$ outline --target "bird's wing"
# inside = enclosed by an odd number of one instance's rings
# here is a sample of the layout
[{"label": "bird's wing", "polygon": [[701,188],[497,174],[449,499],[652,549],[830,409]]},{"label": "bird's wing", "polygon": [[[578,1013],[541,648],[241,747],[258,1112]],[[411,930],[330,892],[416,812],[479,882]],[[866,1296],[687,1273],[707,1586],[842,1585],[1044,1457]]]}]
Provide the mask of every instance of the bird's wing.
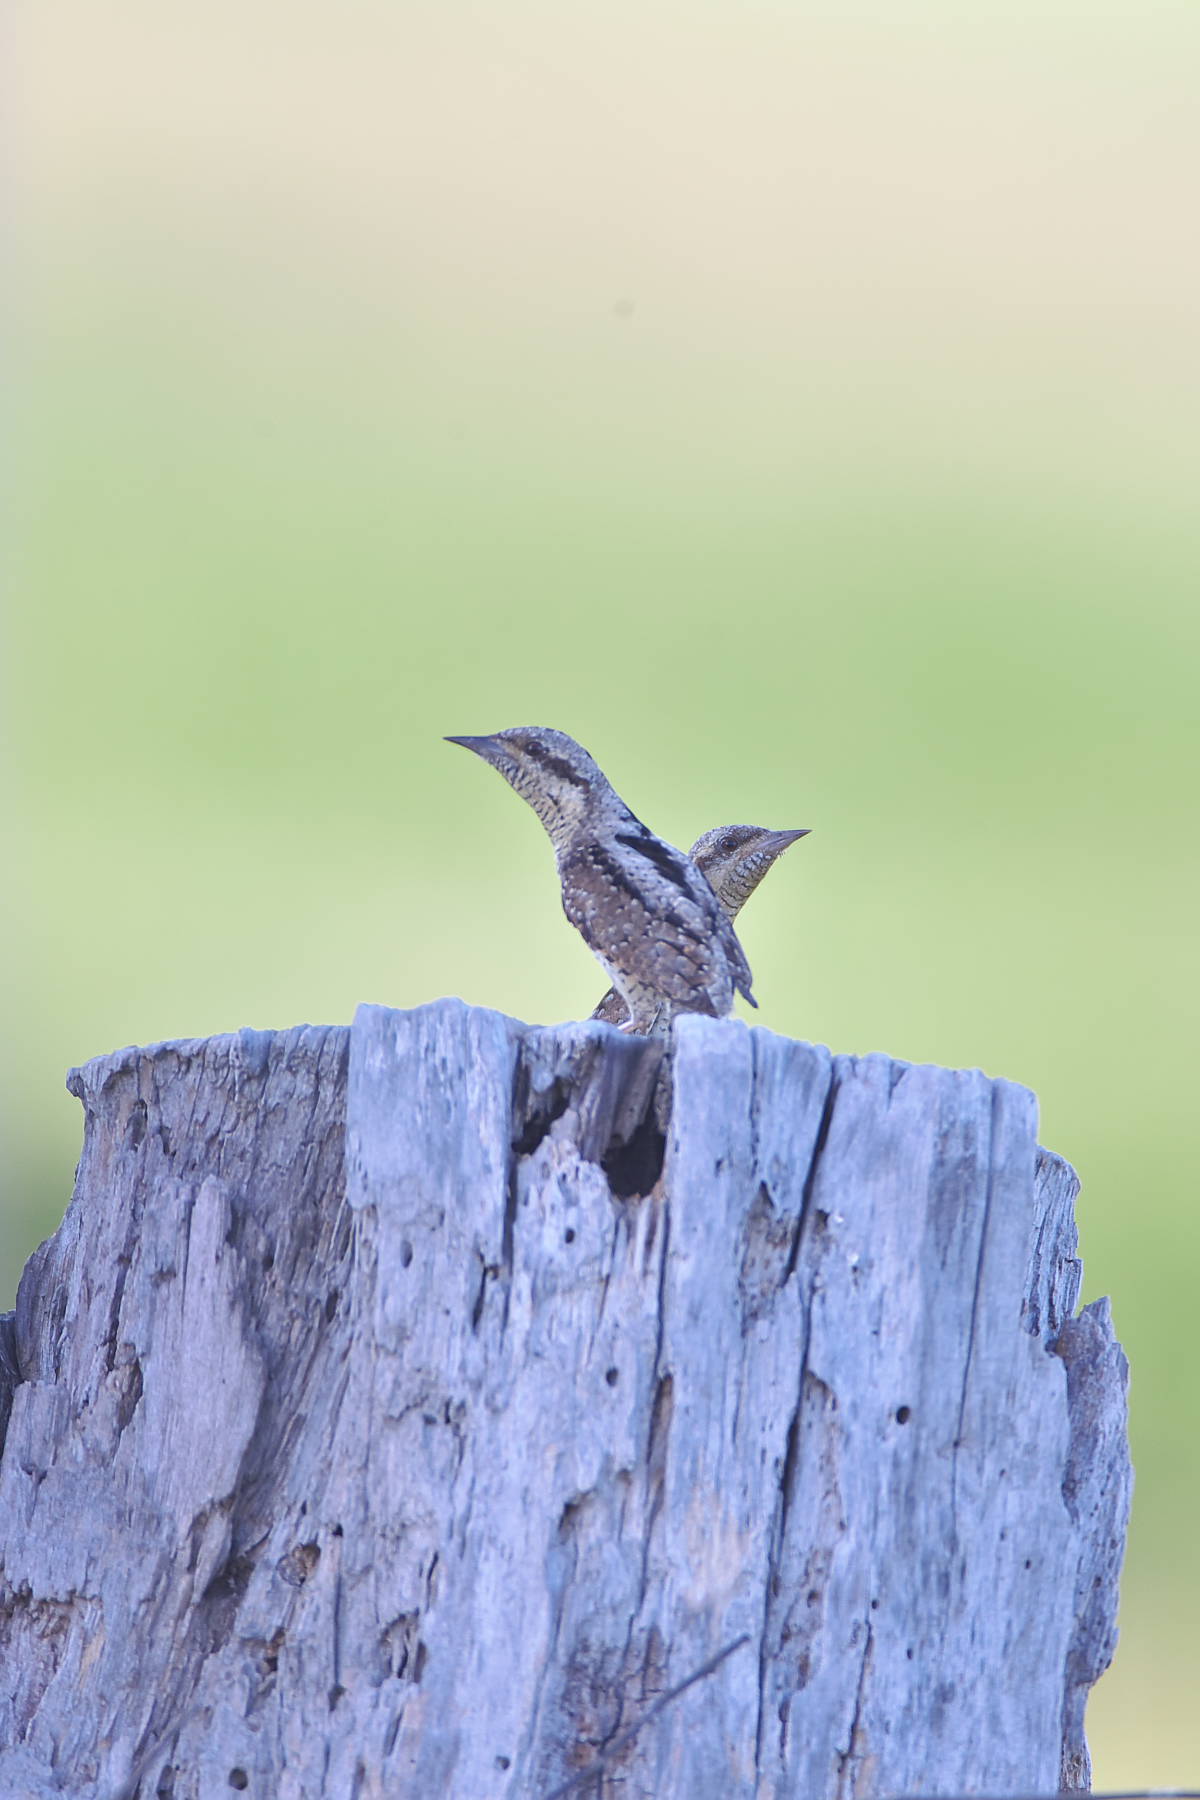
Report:
[{"label": "bird's wing", "polygon": [[753,977],[744,951],[737,936],[732,921],[721,908],[721,939],[727,955],[735,988],[742,994],[751,1006],[757,1008],[757,1003],[751,991]]},{"label": "bird's wing", "polygon": [[752,991],[752,975],[746,956],[729,918],[705,875],[690,858],[658,838],[638,822],[635,831],[618,836],[618,842],[644,857],[672,884],[688,894],[726,957],[733,986],[744,995],[750,1005],[757,1007]]},{"label": "bird's wing", "polygon": [[596,843],[571,854],[561,865],[564,910],[626,998],[635,993],[650,993],[685,1010],[716,1011],[711,989],[722,987],[724,951],[715,938],[710,919],[690,894],[656,879],[644,879],[638,865]]}]

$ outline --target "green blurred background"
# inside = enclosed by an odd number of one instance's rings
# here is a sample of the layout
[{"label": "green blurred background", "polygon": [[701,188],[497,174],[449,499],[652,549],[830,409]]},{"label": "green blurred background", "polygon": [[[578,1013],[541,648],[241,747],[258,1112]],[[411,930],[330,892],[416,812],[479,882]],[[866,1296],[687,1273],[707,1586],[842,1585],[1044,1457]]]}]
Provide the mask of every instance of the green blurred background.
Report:
[{"label": "green blurred background", "polygon": [[549,722],[581,738],[635,809],[676,842],[731,819],[815,828],[756,896],[742,923],[766,1026],[843,1049],[981,1067],[1038,1090],[1044,1141],[1078,1165],[1087,1298],[1108,1291],[1132,1362],[1137,1493],[1118,1656],[1089,1713],[1098,1785],[1200,1784],[1196,1380],[1196,770],[1200,628],[1197,9],[1126,0],[1109,7],[783,6],[762,0],[555,6],[242,0],[184,8],[46,0],[17,18],[19,463],[7,703],[14,779],[3,1296],[67,1201],[81,1124],[63,1069],[126,1042],[349,1017],[362,999],[410,1006],[450,991],[535,1021],[581,1016],[605,984],[559,911],[549,849],[532,815],[441,735]]}]

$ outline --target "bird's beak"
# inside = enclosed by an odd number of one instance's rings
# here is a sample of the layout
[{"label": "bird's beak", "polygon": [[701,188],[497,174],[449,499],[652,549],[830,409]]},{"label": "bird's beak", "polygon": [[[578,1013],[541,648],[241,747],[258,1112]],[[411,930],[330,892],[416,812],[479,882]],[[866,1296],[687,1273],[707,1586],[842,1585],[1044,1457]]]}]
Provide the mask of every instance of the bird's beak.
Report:
[{"label": "bird's beak", "polygon": [[490,765],[511,785],[517,777],[519,764],[510,747],[497,733],[489,736],[447,736],[446,741],[466,747]]},{"label": "bird's beak", "polygon": [[798,829],[774,832],[769,834],[769,846],[776,857],[793,843],[804,836],[809,835],[811,828],[802,828]]},{"label": "bird's beak", "polygon": [[489,762],[494,762],[499,754],[499,747],[495,736],[447,736],[444,740],[467,748]]}]

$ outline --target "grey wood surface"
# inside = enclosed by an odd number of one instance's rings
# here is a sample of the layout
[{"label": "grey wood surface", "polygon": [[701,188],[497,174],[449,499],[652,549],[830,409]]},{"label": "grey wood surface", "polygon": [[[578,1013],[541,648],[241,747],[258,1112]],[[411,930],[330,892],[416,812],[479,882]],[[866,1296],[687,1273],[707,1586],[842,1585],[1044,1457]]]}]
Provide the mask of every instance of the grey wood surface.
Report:
[{"label": "grey wood surface", "polygon": [[[87,1125],[75,1194],[61,1228],[27,1265],[15,1316],[0,1326],[0,1420],[11,1403],[0,1473],[0,1793],[208,1800],[234,1790],[281,1800],[596,1795],[681,1800],[1037,1792],[1087,1785],[1083,1701],[1110,1657],[1129,1491],[1124,1362],[1104,1301],[1079,1315],[1073,1172],[1037,1146],[1033,1096],[982,1075],[830,1053],[731,1021],[678,1020],[672,1050],[592,1024],[541,1030],[446,1000],[409,1013],[362,1007],[352,1028],[303,1028],[122,1051],[72,1073]],[[663,1697],[733,1644],[723,1661],[663,1705]]]}]

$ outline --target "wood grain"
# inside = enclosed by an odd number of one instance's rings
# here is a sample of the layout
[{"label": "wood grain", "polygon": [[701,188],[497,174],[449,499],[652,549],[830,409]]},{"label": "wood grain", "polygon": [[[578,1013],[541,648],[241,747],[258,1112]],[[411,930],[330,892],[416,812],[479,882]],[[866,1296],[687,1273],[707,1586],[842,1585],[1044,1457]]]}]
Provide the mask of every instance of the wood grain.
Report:
[{"label": "wood grain", "polygon": [[123,1051],[72,1073],[87,1127],[75,1194],[61,1228],[27,1265],[15,1316],[0,1326],[0,1414],[12,1402],[0,1472],[0,1791],[206,1800],[230,1790],[271,1797],[543,1797],[603,1759],[579,1793],[670,1799],[1032,1792],[1087,1786],[1082,1705],[1110,1656],[1129,1492],[1124,1363],[1104,1301],[1079,1315],[1073,1172],[1037,1146],[1033,1096],[982,1075],[830,1053],[730,1021],[680,1018],[668,1048],[593,1024],[538,1030],[452,1000],[410,1012],[362,1007],[351,1029],[308,1027]]}]

